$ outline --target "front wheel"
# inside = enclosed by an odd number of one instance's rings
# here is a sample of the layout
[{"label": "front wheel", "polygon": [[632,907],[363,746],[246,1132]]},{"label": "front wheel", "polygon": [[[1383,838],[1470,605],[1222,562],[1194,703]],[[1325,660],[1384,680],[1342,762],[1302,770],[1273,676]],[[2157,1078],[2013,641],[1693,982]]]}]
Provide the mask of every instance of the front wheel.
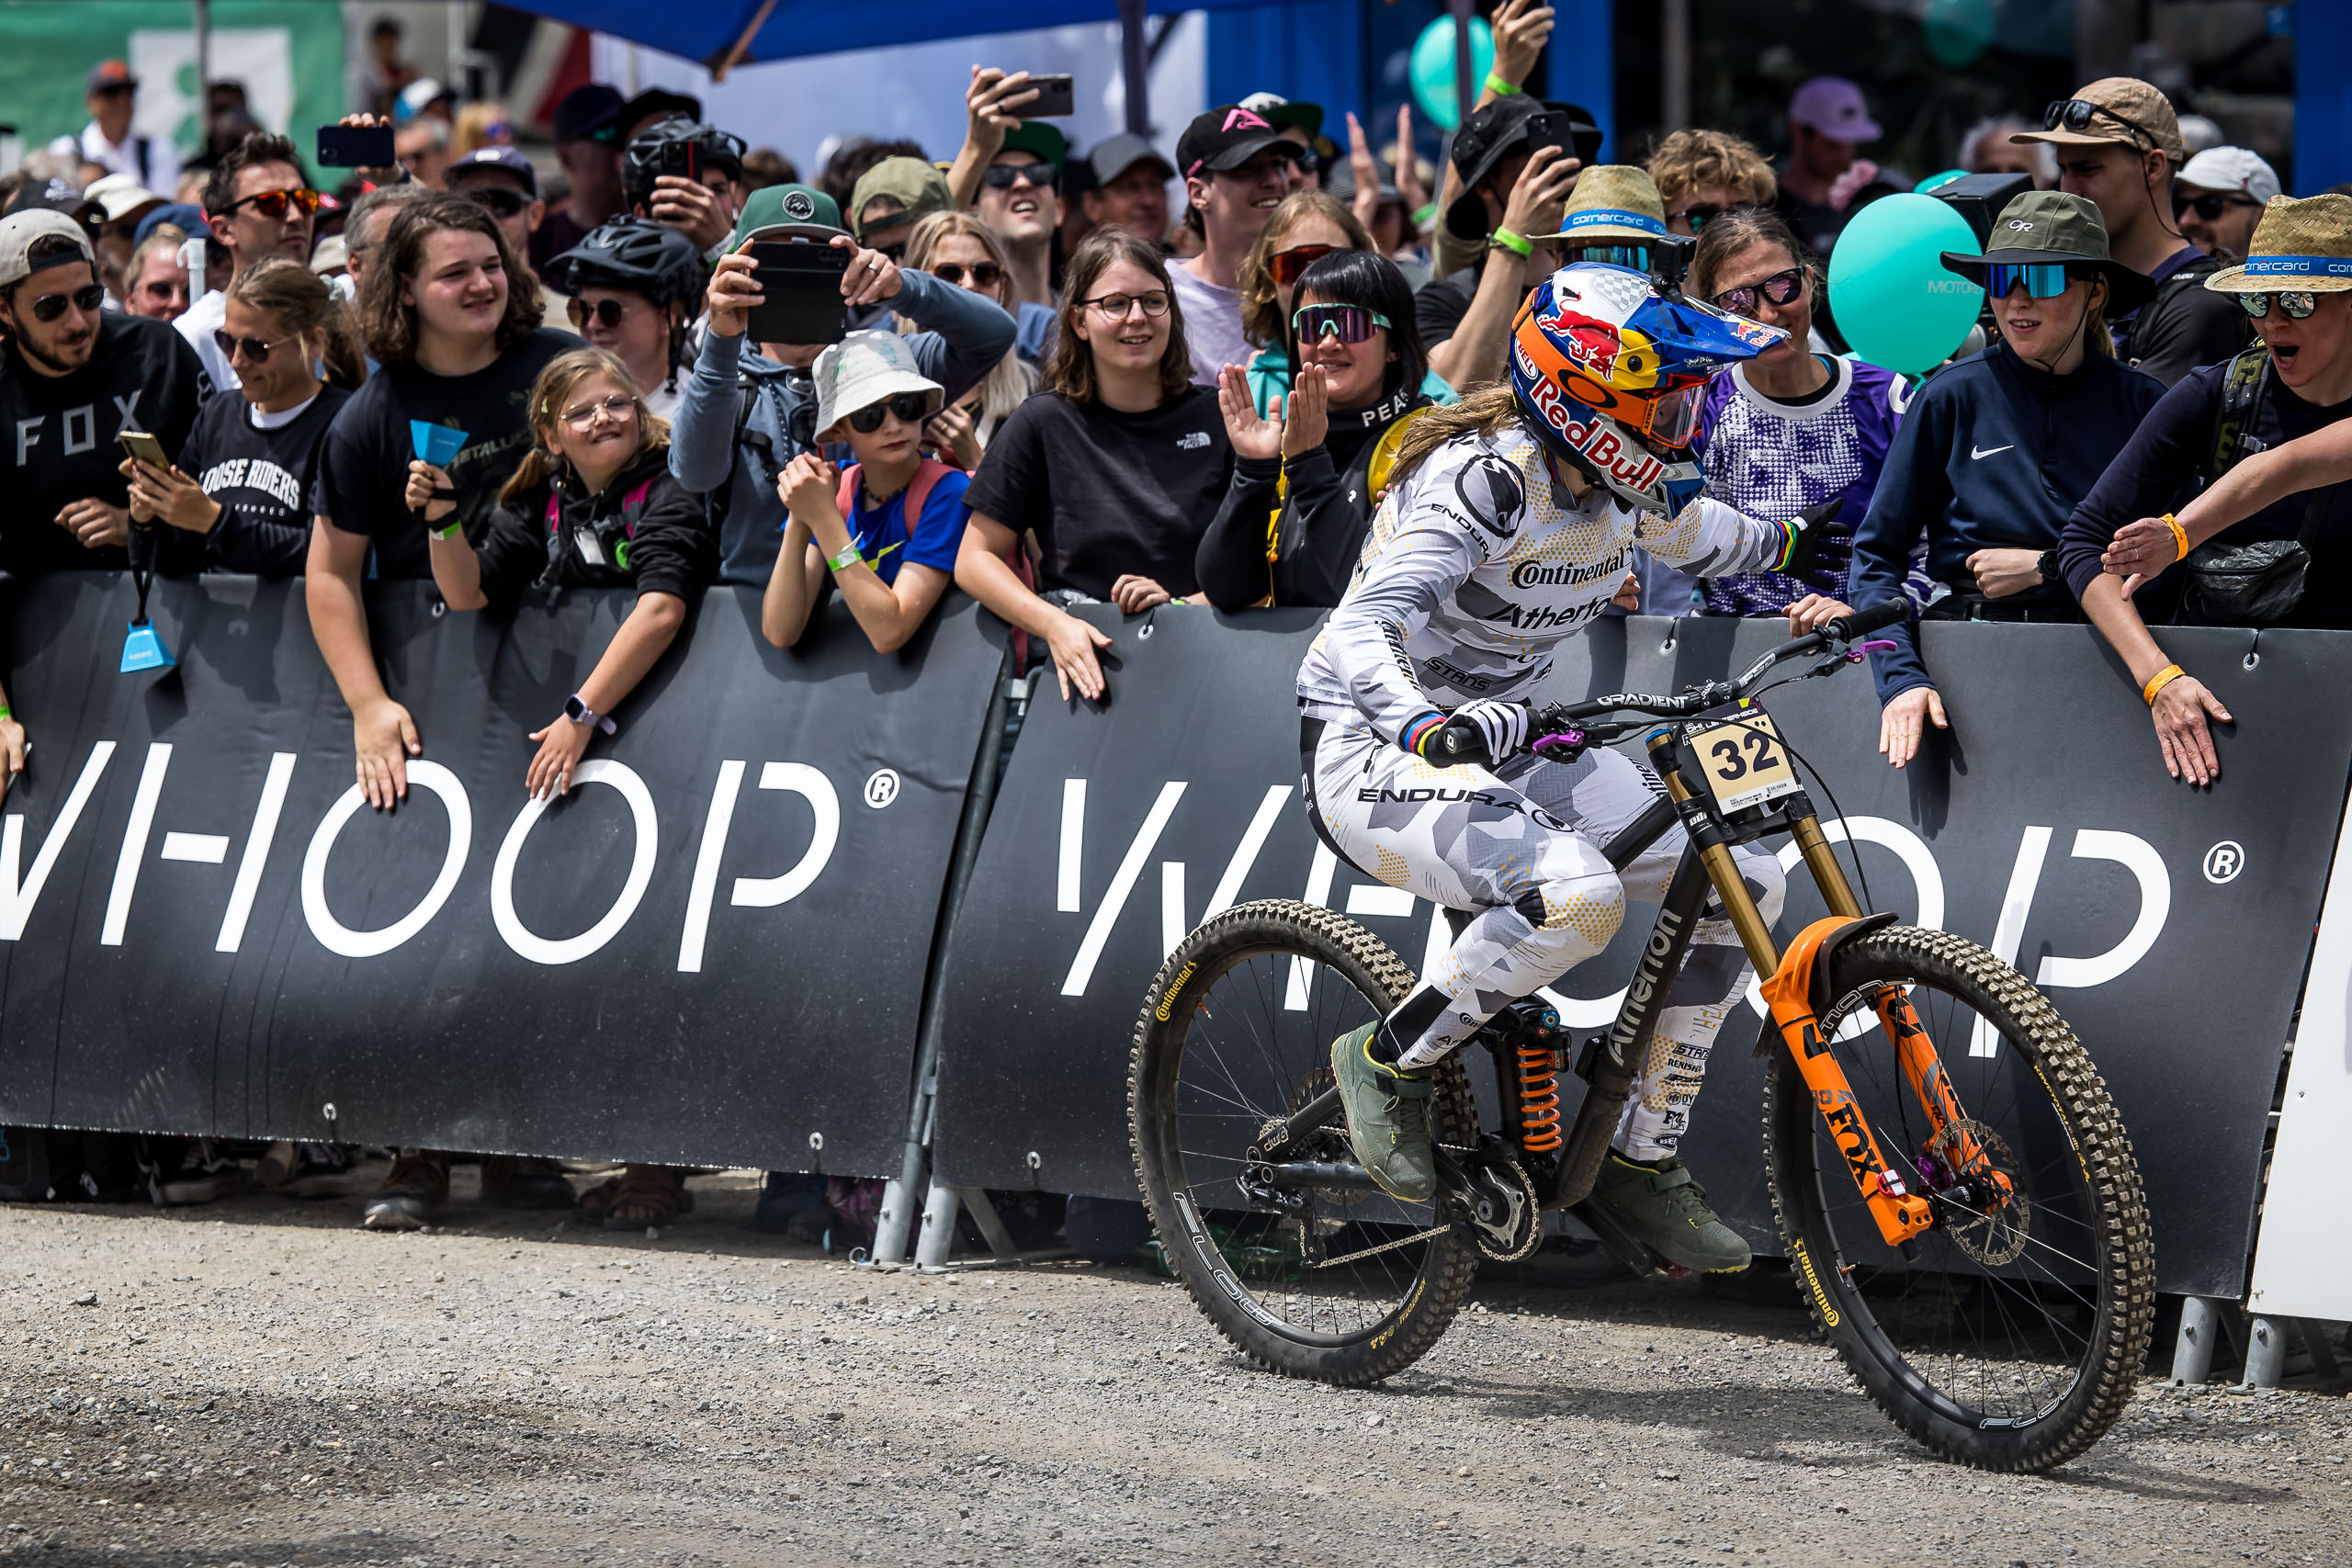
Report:
[{"label": "front wheel", "polygon": [[[1169,957],[1148,990],[1133,1040],[1130,1085],[1131,1136],[1137,1179],[1169,1267],[1224,1337],[1262,1366],[1287,1375],[1352,1386],[1388,1378],[1416,1361],[1445,1329],[1470,1287],[1478,1258],[1475,1243],[1437,1201],[1408,1204],[1374,1191],[1326,1186],[1298,1190],[1294,1211],[1254,1199],[1240,1184],[1248,1153],[1267,1123],[1289,1116],[1329,1087],[1333,1039],[1385,1017],[1414,986],[1414,975],[1384,943],[1344,916],[1305,903],[1271,899],[1236,907],[1196,928]],[[1431,1137],[1461,1158],[1478,1140],[1474,1103],[1457,1052],[1432,1069]],[[1335,1121],[1297,1144],[1285,1158],[1338,1164],[1354,1160],[1342,1125]]]},{"label": "front wheel", "polygon": [[[1764,1111],[1766,1176],[1798,1288],[1850,1371],[1890,1417],[1928,1448],[1972,1466],[2004,1472],[2047,1470],[2087,1451],[2128,1404],[2149,1343],[2155,1295],[2153,1249],[2138,1171],[2121,1122],[2090,1058],[2046,998],[1984,949],[1948,933],[1895,926],[1857,936],[1833,952],[1827,994],[1836,998],[1817,1027],[1845,1073],[1886,1163],[1936,1206],[1938,1223],[1897,1249],[1887,1247],[1793,1059],[1775,1042]],[[1968,1121],[1968,1137],[2007,1182],[2007,1195],[1989,1216],[1962,1201],[1967,1193],[1881,1024],[1871,999],[1889,985],[1905,987]]]}]

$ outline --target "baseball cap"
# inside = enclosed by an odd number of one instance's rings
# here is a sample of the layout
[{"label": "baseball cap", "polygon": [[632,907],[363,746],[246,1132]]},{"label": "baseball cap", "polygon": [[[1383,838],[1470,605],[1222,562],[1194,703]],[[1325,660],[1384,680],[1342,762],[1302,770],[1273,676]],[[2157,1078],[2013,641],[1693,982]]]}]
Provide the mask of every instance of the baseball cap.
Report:
[{"label": "baseball cap", "polygon": [[340,233],[320,240],[310,257],[309,266],[313,273],[322,276],[332,276],[347,269],[349,257],[346,238]]},{"label": "baseball cap", "polygon": [[1063,133],[1050,123],[1035,120],[1021,122],[1008,130],[1003,141],[1003,150],[1030,152],[1048,162],[1058,171],[1067,160],[1068,145]]},{"label": "baseball cap", "polygon": [[71,242],[94,266],[96,258],[89,238],[81,226],[63,214],[44,209],[15,210],[0,220],[0,288],[11,287],[32,275],[31,253],[36,243],[50,237]]},{"label": "baseball cap", "polygon": [[1311,140],[1320,135],[1326,110],[1321,105],[1310,102],[1290,100],[1271,92],[1260,92],[1240,99],[1240,107],[1252,111],[1276,128],[1294,127],[1304,130]]},{"label": "baseball cap", "polygon": [[143,243],[159,228],[167,224],[180,231],[183,235],[201,237],[209,234],[209,231],[203,209],[196,204],[166,204],[146,212],[138,221],[133,233],[133,244]]},{"label": "baseball cap", "polygon": [[125,62],[119,59],[104,60],[91,68],[85,78],[85,96],[105,90],[125,88],[135,90],[139,85],[139,78],[132,74]]},{"label": "baseball cap", "polygon": [[1281,140],[1273,126],[1259,114],[1238,104],[1216,107],[1193,118],[1176,146],[1178,169],[1187,179],[1205,173],[1229,171],[1239,166],[1261,151]]},{"label": "baseball cap", "polygon": [[1148,161],[1158,166],[1162,180],[1174,176],[1174,168],[1144,137],[1129,132],[1121,132],[1098,144],[1087,160],[1098,187],[1112,184],[1138,164]]},{"label": "baseball cap", "polygon": [[2279,178],[2266,160],[2248,149],[2232,146],[2216,146],[2193,155],[2176,176],[2180,184],[2215,192],[2237,192],[2263,204],[2282,194]]},{"label": "baseball cap", "polygon": [[704,118],[702,102],[698,97],[662,87],[652,87],[639,93],[621,106],[617,118],[624,126],[640,124],[658,118],[679,115],[697,123]]},{"label": "baseball cap", "polygon": [[915,391],[927,397],[926,416],[938,412],[944,402],[944,387],[922,374],[908,338],[894,332],[862,329],[822,349],[811,370],[818,399],[816,430],[820,437],[847,415],[899,393]]},{"label": "baseball cap", "polygon": [[141,186],[136,175],[124,173],[108,175],[92,183],[83,192],[85,198],[99,203],[107,223],[119,222],[164,202],[164,197]]},{"label": "baseball cap", "polygon": [[605,83],[592,83],[569,92],[557,105],[551,119],[552,140],[559,144],[585,140],[611,142],[618,138],[617,121],[625,103],[617,90]]},{"label": "baseball cap", "polygon": [[53,176],[45,182],[27,181],[8,201],[4,210],[8,214],[41,210],[61,214],[82,227],[86,236],[93,237],[106,220],[103,205],[88,198],[71,181]]},{"label": "baseball cap", "polygon": [[1523,94],[1504,95],[1474,110],[1453,137],[1450,159],[1461,179],[1462,192],[1445,212],[1446,226],[1458,239],[1474,240],[1487,232],[1485,208],[1475,187],[1527,139],[1529,120],[1541,112],[1563,113],[1577,124],[1591,125],[1593,117],[1577,104],[1541,100]]},{"label": "baseball cap", "polygon": [[1883,132],[1870,118],[1861,89],[1849,79],[1826,75],[1814,77],[1801,84],[1792,96],[1788,113],[1792,122],[1805,125],[1828,140],[1849,144],[1875,141]]},{"label": "baseball cap", "polygon": [[831,197],[803,184],[786,184],[762,187],[746,197],[730,242],[730,248],[740,248],[748,236],[759,229],[782,225],[810,225],[846,234],[837,205]]},{"label": "baseball cap", "polygon": [[[927,161],[910,156],[898,156],[880,161],[861,176],[853,189],[849,216],[861,240],[869,230],[914,222],[933,213],[949,209],[954,204],[944,175]],[[885,197],[896,202],[901,209],[867,223],[863,216],[870,201]]]},{"label": "baseball cap", "polygon": [[455,95],[435,78],[421,77],[402,90],[394,105],[394,118],[397,124],[406,125],[439,100],[454,98]]},{"label": "baseball cap", "polygon": [[538,195],[536,171],[526,155],[513,146],[492,145],[479,148],[454,161],[448,167],[445,178],[453,182],[470,172],[485,169],[500,170],[516,176],[522,183],[526,194],[535,198]]},{"label": "baseball cap", "polygon": [[2044,130],[2012,134],[2012,142],[2042,142],[2063,146],[2124,145],[2164,152],[2177,167],[2188,160],[2175,111],[2166,96],[2149,83],[2131,77],[2103,78],[2080,88],[2071,99],[2054,101],[2044,113]]}]

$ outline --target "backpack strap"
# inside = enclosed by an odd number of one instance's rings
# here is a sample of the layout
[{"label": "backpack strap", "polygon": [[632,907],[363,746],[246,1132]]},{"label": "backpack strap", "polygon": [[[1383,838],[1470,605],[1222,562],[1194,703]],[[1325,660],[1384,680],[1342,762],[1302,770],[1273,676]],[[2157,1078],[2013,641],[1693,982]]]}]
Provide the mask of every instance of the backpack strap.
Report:
[{"label": "backpack strap", "polygon": [[2220,478],[2252,450],[2248,430],[2270,378],[2270,358],[2267,346],[2258,342],[2232,359],[2216,408],[2212,437],[2204,477],[2208,485]]},{"label": "backpack strap", "polygon": [[862,465],[852,462],[842,469],[836,498],[837,505],[845,523],[851,522],[854,517],[856,498]]}]

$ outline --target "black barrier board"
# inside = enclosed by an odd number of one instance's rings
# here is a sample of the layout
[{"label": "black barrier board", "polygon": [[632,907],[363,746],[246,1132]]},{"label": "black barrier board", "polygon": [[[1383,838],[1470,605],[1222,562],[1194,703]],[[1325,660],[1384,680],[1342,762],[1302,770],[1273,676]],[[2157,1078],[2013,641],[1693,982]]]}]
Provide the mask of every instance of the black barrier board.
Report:
[{"label": "black barrier board", "polygon": [[[1878,705],[1865,671],[1783,688],[1770,700],[1783,733],[1821,770],[1849,823],[1878,905],[1992,946],[2042,985],[2098,1061],[2131,1131],[2149,1191],[2164,1290],[2234,1297],[2243,1282],[2267,1115],[2344,801],[2352,715],[2315,697],[2352,679],[2352,638],[2324,632],[2265,632],[2249,670],[2250,633],[2166,630],[2162,639],[2236,715],[2217,787],[2195,792],[2166,778],[2137,690],[2087,627],[1935,624],[1922,634],[1954,728],[1900,773],[1876,755]],[[1090,611],[1119,641],[1107,705],[1035,704],[1014,756],[949,953],[938,1148],[948,1182],[1133,1196],[1124,1102],[1126,1053],[1142,993],[1170,944],[1213,907],[1265,897],[1306,897],[1353,914],[1419,969],[1432,942],[1433,910],[1320,854],[1298,804],[1294,674],[1315,624],[1304,612],[1226,617],[1162,609],[1145,623]],[[1631,688],[1661,692],[1740,667],[1786,635],[1780,621],[1605,621],[1564,648],[1546,701]],[[1778,1250],[1759,1165],[1759,1002],[1726,1023],[1683,1151],[1728,1219],[1763,1251]],[[1557,987],[1580,1034],[1606,1023],[1654,911],[1634,906],[1612,948]],[[1800,869],[1781,927],[1784,937],[1825,911]]]},{"label": "black barrier board", "polygon": [[7,797],[0,953],[0,1122],[354,1142],[880,1175],[897,1170],[926,958],[1002,636],[968,601],[953,600],[902,654],[877,657],[837,603],[803,650],[780,654],[759,637],[757,592],[717,590],[591,751],[568,799],[538,808],[523,789],[533,741],[585,677],[633,602],[625,592],[529,596],[513,615],[446,614],[429,584],[371,583],[370,623],[390,690],[414,714],[425,747],[403,807],[386,817],[356,801],[350,720],[311,641],[301,585],[220,578],[158,584],[153,608],[177,670],[116,674],[132,594],[118,576],[66,574],[15,585],[8,609],[9,694],[37,748],[30,773]]}]

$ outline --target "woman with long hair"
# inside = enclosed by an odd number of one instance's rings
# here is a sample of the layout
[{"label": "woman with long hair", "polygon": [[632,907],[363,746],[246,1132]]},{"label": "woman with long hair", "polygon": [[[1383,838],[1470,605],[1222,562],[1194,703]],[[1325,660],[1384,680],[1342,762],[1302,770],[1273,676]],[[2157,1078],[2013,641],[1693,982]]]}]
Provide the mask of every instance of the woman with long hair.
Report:
[{"label": "woman with long hair", "polygon": [[[928,215],[917,223],[909,238],[903,265],[988,299],[1011,314],[1017,314],[1009,255],[991,228],[969,212],[948,210]],[[1018,346],[1007,352],[979,382],[957,400],[945,406],[929,423],[929,434],[942,456],[967,472],[977,469],[987,445],[1007,418],[1037,389],[1039,368],[1021,356]],[[901,332],[917,330],[901,317]]]},{"label": "woman with long hair", "polygon": [[[1131,615],[1195,592],[1194,551],[1228,479],[1232,454],[1214,389],[1193,385],[1182,312],[1159,248],[1122,230],[1105,229],[1082,243],[1069,263],[1055,347],[1039,394],[1022,405],[998,432],[967,492],[973,513],[956,563],[956,583],[1012,624],[1046,642],[1065,698],[1072,686],[1090,698],[1101,695],[1103,682],[1092,649],[1111,640],[1055,604],[1108,602]],[[1027,537],[1035,542],[1040,590],[1023,588],[1006,558]]]},{"label": "woman with long hair", "polygon": [[1343,248],[1311,261],[1296,280],[1295,307],[1283,329],[1303,362],[1262,414],[1252,408],[1251,389],[1239,367],[1227,367],[1219,386],[1220,408],[1237,459],[1223,503],[1195,554],[1196,577],[1210,604],[1229,610],[1263,603],[1327,606],[1338,604],[1351,573],[1396,448],[1417,411],[1433,406],[1424,386],[1426,363],[1414,318],[1412,293],[1396,264],[1368,250]]},{"label": "woman with long hair", "polygon": [[1258,350],[1245,367],[1255,410],[1265,414],[1276,398],[1287,391],[1296,365],[1288,325],[1300,276],[1317,259],[1340,250],[1374,251],[1374,243],[1367,229],[1348,206],[1317,188],[1295,191],[1277,205],[1244,260],[1238,279],[1243,335]]}]

